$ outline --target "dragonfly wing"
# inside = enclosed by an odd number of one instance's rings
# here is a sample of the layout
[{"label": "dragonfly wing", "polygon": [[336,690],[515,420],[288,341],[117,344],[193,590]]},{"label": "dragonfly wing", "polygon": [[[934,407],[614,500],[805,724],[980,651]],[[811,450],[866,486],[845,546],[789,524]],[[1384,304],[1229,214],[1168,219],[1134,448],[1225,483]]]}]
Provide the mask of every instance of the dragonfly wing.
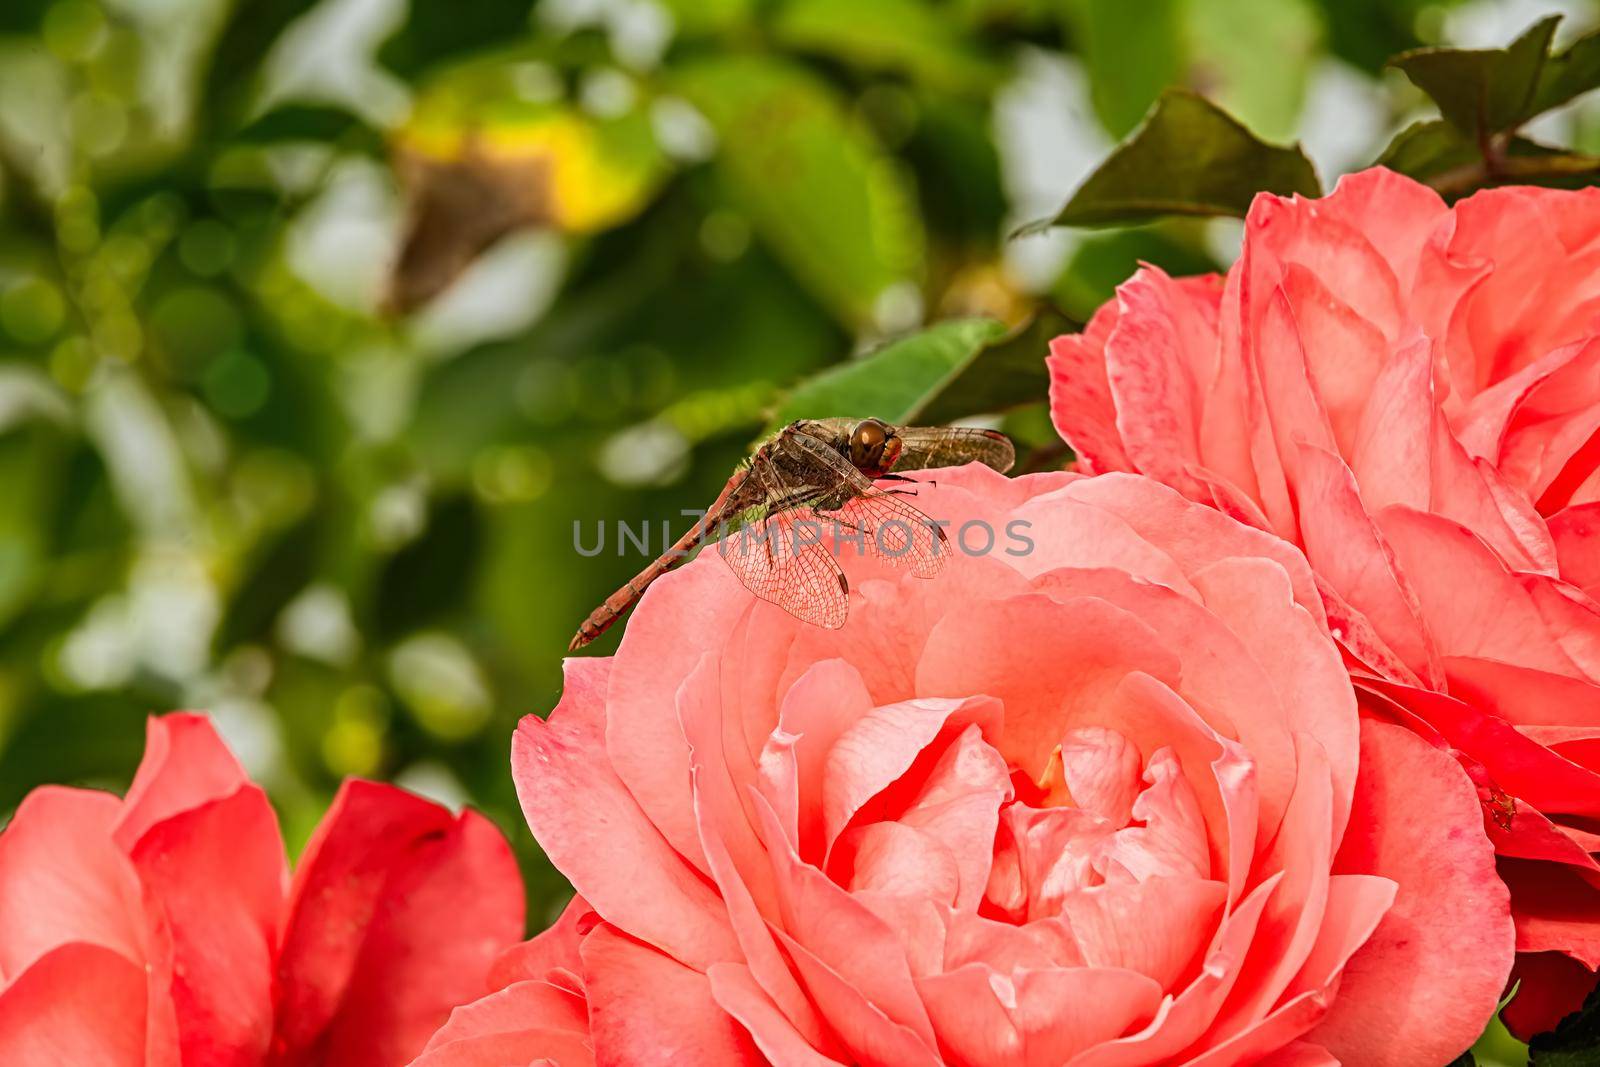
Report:
[{"label": "dragonfly wing", "polygon": [[945,531],[918,509],[904,502],[908,491],[898,489],[885,491],[874,488],[868,493],[849,499],[835,512],[828,515],[841,528],[838,535],[841,551],[858,550],[894,565],[908,567],[916,577],[931,577],[943,571],[949,555],[949,541]]},{"label": "dragonfly wing", "polygon": [[979,462],[1003,474],[1015,463],[1014,446],[1005,435],[997,431],[968,427],[901,427],[896,432],[902,443],[902,450],[893,470],[899,472]]},{"label": "dragonfly wing", "polygon": [[767,453],[759,453],[752,461],[748,477],[763,500],[743,512],[737,530],[722,538],[718,550],[743,585],[757,597],[777,605],[804,622],[831,629],[842,628],[848,615],[848,585],[842,570],[823,542],[828,526],[808,505],[821,491],[818,486],[785,475]]},{"label": "dragonfly wing", "polygon": [[844,626],[848,615],[848,585],[841,568],[820,539],[827,525],[803,508],[774,513],[765,522],[747,525],[721,542],[718,549],[742,584],[757,597],[777,605],[804,622],[833,630]]},{"label": "dragonfly wing", "polygon": [[948,539],[943,529],[907,500],[916,492],[915,487],[882,490],[838,453],[816,438],[798,435],[793,440],[794,457],[788,463],[804,468],[815,467],[821,474],[808,480],[831,486],[809,504],[815,513],[834,526],[839,551],[855,550],[881,558],[892,565],[908,567],[917,577],[930,577],[942,571],[948,557]]}]

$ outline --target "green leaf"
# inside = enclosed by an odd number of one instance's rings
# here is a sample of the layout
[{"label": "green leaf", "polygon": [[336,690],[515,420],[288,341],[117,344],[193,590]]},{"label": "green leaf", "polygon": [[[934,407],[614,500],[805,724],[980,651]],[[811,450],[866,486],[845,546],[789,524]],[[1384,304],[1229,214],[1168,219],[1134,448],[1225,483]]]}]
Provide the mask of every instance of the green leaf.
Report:
[{"label": "green leaf", "polygon": [[1600,30],[1596,30],[1578,39],[1561,52],[1548,58],[1541,74],[1532,114],[1538,114],[1566,103],[1575,98],[1600,86]]},{"label": "green leaf", "polygon": [[1183,80],[1184,60],[1181,0],[1142,0],[1136,4],[1120,0],[1071,0],[1061,6],[1087,69],[1091,101],[1104,128],[1117,138],[1133,130],[1165,87]]},{"label": "green leaf", "polygon": [[1045,309],[1023,326],[986,344],[935,392],[931,393],[919,408],[912,412],[909,421],[930,425],[942,425],[973,416],[1005,412],[1026,404],[1046,401],[1050,381],[1044,360],[1051,339],[1078,328],[1078,324],[1053,309]]},{"label": "green leaf", "polygon": [[426,531],[395,554],[384,566],[379,577],[375,608],[370,625],[381,641],[393,641],[434,622],[467,600],[483,546],[482,520],[471,498],[454,494],[433,503]]},{"label": "green leaf", "polygon": [[243,120],[247,113],[246,105],[262,64],[281,34],[293,23],[316,5],[316,0],[246,0],[231,5],[228,18],[209,57],[205,83],[199,99],[205,103],[213,122],[229,123]]},{"label": "green leaf", "polygon": [[955,16],[970,27],[975,28],[998,24],[1029,29],[1042,29],[1049,25],[1058,17],[1061,0],[954,0],[949,5]]},{"label": "green leaf", "polygon": [[1170,90],[1163,95],[1146,121],[1083,183],[1056,217],[1023,228],[1025,233],[1049,225],[1100,227],[1140,222],[1167,215],[1244,216],[1257,192],[1321,196],[1321,189],[1314,168],[1299,146],[1281,147],[1262,142],[1230,116],[1199,95],[1185,90]]},{"label": "green leaf", "polygon": [[706,115],[719,137],[717,164],[735,208],[747,216],[756,232],[805,286],[847,323],[858,328],[872,323],[879,299],[890,287],[919,277],[925,240],[915,198],[906,175],[867,128],[847,117],[844,106],[826,85],[800,68],[771,57],[743,56],[703,60],[683,69],[672,85]]},{"label": "green leaf", "polygon": [[1173,85],[1200,88],[1252,129],[1271,137],[1287,137],[1295,131],[1304,98],[1308,72],[1322,35],[1320,14],[1309,0],[1150,0],[1134,4],[1121,0],[1068,0],[1060,6],[1088,71],[1092,104],[1104,127],[1117,138],[1125,135],[1143,118],[1162,91]]},{"label": "green leaf", "polygon": [[1426,120],[1414,123],[1398,133],[1375,162],[1375,166],[1383,166],[1419,180],[1426,180],[1453,169],[1478,163],[1481,157],[1477,144],[1445,120]]},{"label": "green leaf", "polygon": [[0,33],[9,34],[22,34],[35,32],[43,21],[46,13],[52,5],[50,0],[7,0],[6,4],[0,6]]},{"label": "green leaf", "polygon": [[274,535],[259,547],[254,558],[240,561],[245,572],[239,584],[231,590],[228,606],[214,637],[214,648],[224,653],[243,643],[268,640],[281,611],[316,577],[319,555],[329,535],[328,522],[324,513],[314,513]]},{"label": "green leaf", "polygon": [[1444,118],[1460,131],[1475,140],[1514,129],[1532,117],[1562,105],[1600,86],[1600,30],[1583,36],[1558,53],[1551,54],[1550,48],[1560,16],[1550,16],[1536,23],[1505,48],[1485,50],[1426,48],[1405,53],[1390,61],[1437,103]]},{"label": "green leaf", "polygon": [[1537,112],[1536,102],[1559,15],[1540,20],[1504,49],[1473,50],[1445,48],[1426,48],[1403,53],[1390,63],[1404,72],[1413,83],[1435,101],[1443,117],[1463,133],[1475,139],[1514,128]]},{"label": "green leaf", "polygon": [[661,0],[662,6],[672,15],[676,29],[680,34],[703,35],[722,33],[739,27],[749,22],[758,0]]},{"label": "green leaf", "polygon": [[1116,287],[1127,281],[1140,266],[1147,263],[1160,267],[1173,276],[1188,276],[1216,272],[1220,267],[1210,256],[1196,249],[1202,244],[1198,235],[1183,235],[1182,229],[1195,229],[1189,220],[1175,220],[1163,225],[1111,231],[1086,237],[1076,248],[1062,273],[1050,290],[1057,305],[1072,318],[1086,322],[1097,309],[1113,297]]},{"label": "green leaf", "polygon": [[1447,199],[1456,199],[1477,189],[1509,181],[1560,187],[1584,184],[1600,170],[1600,158],[1561,150],[1519,136],[1505,142],[1492,172],[1484,162],[1477,144],[1444,120],[1418,122],[1398,134],[1375,163],[1421,181],[1427,181]]},{"label": "green leaf", "polygon": [[1450,1062],[1446,1067],[1477,1067],[1477,1061],[1470,1049],[1455,1059]]},{"label": "green leaf", "polygon": [[928,94],[911,139],[901,147],[901,155],[919,176],[922,212],[930,229],[949,240],[970,242],[977,247],[987,247],[1004,224],[1008,201],[1003,182],[1001,160],[992,136],[992,117],[986,103]]},{"label": "green leaf", "polygon": [[781,8],[771,27],[777,41],[791,48],[831,56],[860,68],[901,73],[934,87],[955,91],[983,91],[997,81],[997,71],[962,38],[954,21],[924,0],[791,0]]},{"label": "green leaf", "polygon": [[10,812],[34,784],[86,781],[126,782],[138,761],[145,734],[145,718],[151,707],[160,705],[154,694],[124,691],[67,696],[46,689],[36,695],[38,703],[29,705],[0,753],[0,811]]},{"label": "green leaf", "polygon": [[[1264,138],[1290,138],[1297,128],[1305,95],[1308,73],[1313,67],[1323,31],[1318,11],[1306,0],[1187,0],[1185,25],[1190,58],[1186,81],[1190,86],[1203,87],[1218,104]],[[1143,5],[1123,4],[1138,12]]]},{"label": "green leaf", "polygon": [[384,146],[383,136],[358,117],[343,108],[321,105],[293,104],[275,108],[249,123],[237,135],[238,140],[253,144],[304,142],[340,143],[344,148],[359,148],[373,154],[381,153]]},{"label": "green leaf", "polygon": [[0,506],[0,625],[8,624],[20,613],[26,610],[45,578],[44,568],[51,549],[46,536],[51,515],[62,488],[61,481],[67,451],[65,434],[42,421],[0,434],[0,477],[7,488]]},{"label": "green leaf", "polygon": [[1495,1067],[1514,1065],[1524,1065],[1528,1063],[1528,1050],[1525,1044],[1508,1032],[1499,1014],[1514,996],[1520,983],[1513,983],[1509,991],[1503,994],[1495,1014],[1470,1051],[1479,1063]]},{"label": "green leaf", "polygon": [[413,75],[442,61],[515,39],[527,31],[531,0],[453,0],[449,3],[411,0],[407,17],[379,50],[379,59],[386,66],[403,75]]},{"label": "green leaf", "polygon": [[1533,1037],[1529,1044],[1531,1067],[1600,1067],[1600,985],[1590,992],[1581,1008],[1563,1019],[1554,1030]]},{"label": "green leaf", "polygon": [[[974,318],[946,321],[889,344],[864,357],[833,368],[799,385],[780,406],[769,429],[776,429],[796,419],[851,416],[879,418],[892,423],[930,422],[929,410],[939,414],[938,422],[952,417],[949,402],[940,403],[942,395],[964,378],[977,360],[1006,336],[1006,328],[994,319]],[[1043,371],[1043,351],[1038,352],[1039,371]],[[973,414],[986,409],[969,407],[965,414]]]},{"label": "green leaf", "polygon": [[1418,36],[1418,24],[1427,22],[1420,14],[1431,7],[1436,11],[1458,5],[1462,0],[1447,0],[1442,4],[1435,0],[1318,0],[1328,32],[1330,52],[1367,73],[1377,75],[1397,52],[1418,47],[1424,43]]}]

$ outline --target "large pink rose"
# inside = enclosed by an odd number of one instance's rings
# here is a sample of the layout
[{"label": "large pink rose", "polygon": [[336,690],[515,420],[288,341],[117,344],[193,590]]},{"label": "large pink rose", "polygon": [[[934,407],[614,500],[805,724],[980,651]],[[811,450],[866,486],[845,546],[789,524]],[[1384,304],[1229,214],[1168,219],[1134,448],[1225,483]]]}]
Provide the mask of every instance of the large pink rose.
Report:
[{"label": "large pink rose", "polygon": [[1225,278],[1172,279],[1152,268],[1138,272],[1078,335],[1056,339],[1050,358],[1053,418],[1086,471],[1138,471],[1302,547],[1315,571],[1326,609],[1369,705],[1460,757],[1478,785],[1516,912],[1523,993],[1506,1017],[1522,1033],[1548,1026],[1580,1002],[1600,966],[1600,867],[1593,819],[1600,818],[1600,524],[1600,194],[1509,188],[1480,193],[1449,209],[1432,191],[1385,170],[1347,176],[1325,200],[1258,198],[1249,214],[1241,257]]},{"label": "large pink rose", "polygon": [[256,1067],[398,1067],[413,1058],[454,1006],[483,993],[494,956],[521,935],[523,900],[518,870],[506,842],[488,821],[472,812],[459,816],[393,787],[355,780],[346,784],[313,836],[291,882],[273,810],[202,716],[176,714],[150,720],[146,755],[125,798],[91,790],[45,787],[29,793],[0,837],[0,1062],[10,1067]]},{"label": "large pink rose", "polygon": [[941,471],[918,487],[918,504],[956,529],[977,520],[1002,533],[992,555],[958,556],[938,579],[915,579],[843,553],[855,597],[848,625],[835,632],[807,626],[749,595],[713,552],[658,582],[638,606],[615,658],[568,660],[565,696],[548,720],[525,718],[513,743],[513,767],[526,816],[541,845],[582,895],[555,929],[501,961],[499,992],[455,1012],[416,1067],[673,1063],[926,1065],[1345,1064],[1433,1067],[1468,1047],[1492,1013],[1513,955],[1509,910],[1469,777],[1447,754],[1393,724],[1361,720],[1310,571],[1297,549],[1142,478],[1047,475],[1013,480],[973,467]]}]

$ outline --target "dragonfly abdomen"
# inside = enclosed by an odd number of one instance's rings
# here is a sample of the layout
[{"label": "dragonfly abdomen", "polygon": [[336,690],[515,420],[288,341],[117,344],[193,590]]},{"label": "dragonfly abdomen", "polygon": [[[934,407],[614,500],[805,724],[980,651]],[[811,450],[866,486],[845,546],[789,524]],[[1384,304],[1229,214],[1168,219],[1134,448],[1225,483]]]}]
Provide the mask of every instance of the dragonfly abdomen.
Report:
[{"label": "dragonfly abdomen", "polygon": [[697,522],[665,552],[612,594],[584,620],[569,645],[569,651],[575,651],[599,637],[635,603],[655,580],[680,563],[704,538],[709,529],[720,527],[726,520],[731,499],[745,479],[745,473],[742,469],[731,477],[716,501],[701,520]]}]

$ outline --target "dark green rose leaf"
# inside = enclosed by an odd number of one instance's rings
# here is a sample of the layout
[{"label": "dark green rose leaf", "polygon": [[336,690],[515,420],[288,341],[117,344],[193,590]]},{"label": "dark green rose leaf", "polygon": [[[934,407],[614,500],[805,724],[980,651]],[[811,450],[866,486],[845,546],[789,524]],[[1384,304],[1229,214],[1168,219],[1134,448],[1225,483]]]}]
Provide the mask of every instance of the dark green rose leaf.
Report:
[{"label": "dark green rose leaf", "polygon": [[1260,141],[1244,126],[1198,94],[1176,89],[1165,92],[1143,124],[1084,182],[1056,217],[1029,225],[1023,233],[1052,225],[1098,227],[1140,222],[1167,215],[1243,217],[1257,192],[1321,196],[1321,187],[1312,164],[1298,145],[1283,148]]},{"label": "dark green rose leaf", "polygon": [[1600,158],[1564,151],[1520,136],[1505,142],[1491,171],[1485,163],[1476,143],[1444,120],[1418,122],[1398,134],[1375,163],[1429,184],[1447,198],[1452,200],[1485,186],[1509,182],[1563,187],[1585,183],[1600,172]]},{"label": "dark green rose leaf", "polygon": [[1579,1010],[1565,1017],[1554,1030],[1535,1036],[1529,1043],[1531,1067],[1600,1067],[1600,987],[1595,987]]},{"label": "dark green rose leaf", "polygon": [[1079,326],[1055,310],[1045,309],[1025,325],[985,345],[915,411],[908,421],[929,425],[943,425],[975,415],[1003,412],[1025,404],[1044,401],[1048,394],[1049,379],[1044,360],[1050,340]]},{"label": "dark green rose leaf", "polygon": [[[796,419],[844,416],[875,417],[894,423],[928,422],[923,413],[930,410],[948,412],[952,404],[939,405],[939,398],[956,383],[983,354],[1007,335],[1005,325],[985,317],[944,321],[925,330],[890,343],[872,353],[829,370],[799,385],[778,408],[769,429],[776,429]],[[1037,360],[1043,382],[1043,350]],[[974,414],[984,409],[968,409],[961,414]]]},{"label": "dark green rose leaf", "polygon": [[1559,17],[1554,15],[1538,22],[1503,49],[1423,48],[1400,54],[1390,62],[1436,102],[1444,118],[1466,135],[1477,138],[1512,129],[1536,113],[1550,46]]},{"label": "dark green rose leaf", "polygon": [[1427,120],[1414,123],[1397,134],[1374,164],[1385,167],[1419,180],[1426,180],[1459,167],[1470,166],[1482,161],[1477,144],[1454,126],[1443,120]]},{"label": "dark green rose leaf", "polygon": [[1600,86],[1600,29],[1578,39],[1562,52],[1549,57],[1542,72],[1533,110],[1537,114],[1556,107]]},{"label": "dark green rose leaf", "polygon": [[1472,140],[1514,129],[1532,117],[1562,105],[1600,86],[1600,31],[1591,32],[1553,55],[1550,48],[1560,16],[1550,16],[1536,23],[1505,48],[1476,50],[1427,47],[1404,53],[1391,61],[1437,103],[1444,118]]}]

